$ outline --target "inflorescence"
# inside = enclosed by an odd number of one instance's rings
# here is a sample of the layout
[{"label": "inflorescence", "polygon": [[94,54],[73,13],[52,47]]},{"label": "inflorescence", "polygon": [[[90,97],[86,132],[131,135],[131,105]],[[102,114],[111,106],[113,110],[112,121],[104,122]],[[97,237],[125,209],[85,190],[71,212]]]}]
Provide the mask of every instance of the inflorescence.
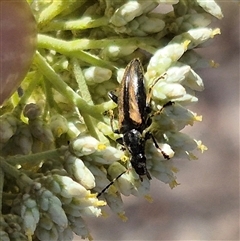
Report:
[{"label": "inflorescence", "polygon": [[[73,232],[83,238],[92,239],[84,219],[88,216],[98,217],[102,215],[102,207],[107,205],[124,220],[126,219],[121,195],[131,195],[149,197],[150,181],[145,177],[142,183],[129,162],[129,155],[116,140],[120,136],[111,129],[109,111],[116,111],[116,104],[108,98],[108,91],[117,89],[121,81],[124,69],[131,59],[138,58],[142,61],[145,73],[145,82],[147,89],[158,77],[163,76],[153,87],[151,106],[154,112],[170,101],[175,103],[154,117],[150,128],[162,150],[170,156],[170,160],[166,160],[158,151],[150,140],[146,143],[147,168],[153,177],[167,184],[172,188],[178,185],[176,178],[177,169],[174,165],[175,158],[196,159],[194,150],[204,151],[206,147],[201,142],[181,132],[185,126],[192,125],[197,121],[201,121],[201,116],[189,110],[188,106],[199,101],[194,92],[204,90],[203,81],[194,69],[211,66],[212,62],[202,58],[195,50],[221,32],[219,30],[208,27],[214,18],[222,18],[221,10],[215,2],[198,0],[190,1],[175,0],[169,1],[153,0],[115,1],[101,0],[83,1],[75,0],[71,1],[31,0],[30,5],[38,25],[38,48],[31,69],[21,85],[23,96],[13,95],[1,109],[0,136],[1,155],[0,160],[0,201],[1,205],[0,234],[2,241],[15,240],[73,240]],[[126,172],[98,198],[97,195],[115,178],[122,172]],[[117,128],[118,124],[116,116],[113,121],[113,126]]]}]

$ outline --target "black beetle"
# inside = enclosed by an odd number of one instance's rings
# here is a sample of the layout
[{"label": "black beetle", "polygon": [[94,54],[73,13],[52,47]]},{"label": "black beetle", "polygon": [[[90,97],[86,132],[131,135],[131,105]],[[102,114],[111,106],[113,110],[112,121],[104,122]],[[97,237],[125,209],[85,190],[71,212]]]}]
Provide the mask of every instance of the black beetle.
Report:
[{"label": "black beetle", "polygon": [[[148,96],[146,93],[146,89],[144,83],[143,67],[139,59],[135,58],[127,66],[117,95],[113,92],[109,92],[109,96],[114,102],[118,104],[118,130],[113,132],[122,134],[122,138],[116,140],[125,147],[131,155],[130,160],[132,166],[138,175],[141,181],[143,181],[142,176],[146,176],[150,181],[151,177],[146,167],[145,144],[147,139],[152,139],[155,146],[162,154],[165,159],[169,159],[169,156],[161,150],[150,131],[146,130],[151,124],[151,117],[157,113],[152,114],[150,104],[152,87],[161,77],[155,81],[153,85],[149,89]],[[119,175],[105,188],[97,195],[99,196],[121,176],[124,172]],[[172,102],[168,102],[157,112],[158,115],[164,107],[172,104]]]}]

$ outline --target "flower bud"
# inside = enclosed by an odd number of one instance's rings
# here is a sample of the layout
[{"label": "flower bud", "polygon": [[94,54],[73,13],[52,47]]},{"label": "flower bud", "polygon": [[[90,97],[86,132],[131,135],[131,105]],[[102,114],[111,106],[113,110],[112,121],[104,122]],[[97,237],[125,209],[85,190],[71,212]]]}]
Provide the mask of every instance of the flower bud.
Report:
[{"label": "flower bud", "polygon": [[44,143],[49,145],[49,144],[53,143],[54,138],[52,133],[50,129],[48,124],[44,123],[42,119],[38,118],[31,120],[29,120],[29,127],[32,135],[37,139]]},{"label": "flower bud", "polygon": [[57,115],[53,115],[50,120],[50,125],[49,123],[52,132],[55,137],[60,137],[60,136],[68,131],[68,125],[67,121],[62,115],[56,114]]},{"label": "flower bud", "polygon": [[84,70],[83,73],[86,79],[86,81],[90,83],[90,84],[95,83],[101,83],[110,79],[112,75],[112,71],[108,69],[96,66],[92,66],[87,69]]},{"label": "flower bud", "polygon": [[132,20],[137,16],[138,16],[142,13],[142,9],[140,4],[136,1],[132,1],[124,4],[119,8],[115,11],[114,15],[111,17],[110,22],[114,25],[118,27],[126,25],[126,24]]},{"label": "flower bud", "polygon": [[62,196],[67,198],[76,196],[77,197],[85,197],[90,195],[90,191],[86,190],[82,185],[74,181],[69,177],[65,176],[53,175],[54,180],[55,180],[59,183],[62,188],[61,194]]},{"label": "flower bud", "polygon": [[21,151],[21,153],[25,155],[30,153],[32,149],[33,141],[31,133],[29,129],[29,126],[23,123],[21,123],[18,128],[17,133],[14,135],[13,140],[16,146],[18,146]]},{"label": "flower bud", "polygon": [[13,136],[17,129],[17,125],[19,121],[13,115],[9,113],[5,114],[0,117],[0,143],[3,144],[4,144]]},{"label": "flower bud", "polygon": [[79,136],[78,138],[71,142],[70,147],[71,151],[77,156],[79,157],[81,156],[88,155],[95,152],[96,151],[99,144],[99,141],[92,137],[87,135],[81,135],[83,136]]},{"label": "flower bud", "polygon": [[68,226],[68,222],[67,217],[63,209],[62,210],[62,205],[60,200],[55,196],[53,196],[49,198],[49,204],[47,212],[53,222],[58,225],[61,230],[62,230]]},{"label": "flower bud", "polygon": [[89,230],[88,232],[87,226],[85,222],[82,218],[83,217],[77,217],[69,216],[69,220],[71,224],[72,228],[72,229],[76,235],[77,234],[79,237],[80,235],[83,239],[90,238],[89,240],[91,240]]},{"label": "flower bud", "polygon": [[0,230],[0,236],[2,241],[10,241],[9,235],[7,234],[8,233],[2,230]]},{"label": "flower bud", "polygon": [[94,188],[95,184],[95,179],[93,175],[90,171],[85,165],[81,159],[74,156],[73,156],[69,153],[66,157],[66,169],[71,176],[73,176],[76,181],[77,181],[87,189],[91,189]]},{"label": "flower bud", "polygon": [[29,103],[31,104],[27,104],[24,109],[23,112],[24,116],[28,118],[29,120],[33,120],[40,116],[41,114],[41,110],[39,106],[33,103]]},{"label": "flower bud", "polygon": [[199,5],[200,6],[207,12],[219,19],[221,19],[223,16],[221,9],[215,1],[212,1],[208,2],[200,0],[196,0],[196,1]]},{"label": "flower bud", "polygon": [[58,241],[58,232],[59,232],[54,224],[51,228],[52,229],[46,229],[39,226],[38,227],[36,231],[36,235],[40,241],[44,241],[49,240],[54,241]]}]

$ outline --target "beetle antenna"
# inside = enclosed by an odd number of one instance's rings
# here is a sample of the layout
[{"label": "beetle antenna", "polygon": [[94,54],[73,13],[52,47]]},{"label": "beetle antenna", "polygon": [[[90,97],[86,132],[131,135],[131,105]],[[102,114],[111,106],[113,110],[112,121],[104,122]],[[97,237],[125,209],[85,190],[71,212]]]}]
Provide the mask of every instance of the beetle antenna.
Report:
[{"label": "beetle antenna", "polygon": [[101,196],[110,186],[114,184],[114,182],[120,178],[123,174],[127,172],[127,170],[121,173],[108,184],[101,192],[97,194],[97,198]]}]

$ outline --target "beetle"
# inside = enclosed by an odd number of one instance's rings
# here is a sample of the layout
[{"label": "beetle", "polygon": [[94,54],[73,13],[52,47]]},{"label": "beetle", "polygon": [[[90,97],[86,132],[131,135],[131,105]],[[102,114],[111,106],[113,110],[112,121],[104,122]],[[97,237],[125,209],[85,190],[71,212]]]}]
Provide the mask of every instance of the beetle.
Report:
[{"label": "beetle", "polygon": [[[165,159],[171,159],[158,145],[153,135],[147,128],[151,125],[152,121],[151,118],[156,114],[151,114],[152,111],[150,105],[152,89],[154,85],[161,77],[157,79],[149,89],[147,96],[144,82],[143,68],[139,59],[135,58],[127,65],[119,88],[118,95],[111,91],[108,95],[118,106],[118,130],[114,133],[122,134],[122,138],[115,140],[126,148],[130,155],[130,161],[133,168],[138,175],[141,181],[143,181],[143,176],[147,176],[148,179],[151,180],[151,176],[146,167],[145,145],[147,140],[151,138],[156,148],[161,152]],[[99,196],[113,184],[124,172],[119,175],[100,193],[97,195]],[[164,107],[172,104],[172,102],[167,102],[157,113],[157,114],[161,112]]]}]

